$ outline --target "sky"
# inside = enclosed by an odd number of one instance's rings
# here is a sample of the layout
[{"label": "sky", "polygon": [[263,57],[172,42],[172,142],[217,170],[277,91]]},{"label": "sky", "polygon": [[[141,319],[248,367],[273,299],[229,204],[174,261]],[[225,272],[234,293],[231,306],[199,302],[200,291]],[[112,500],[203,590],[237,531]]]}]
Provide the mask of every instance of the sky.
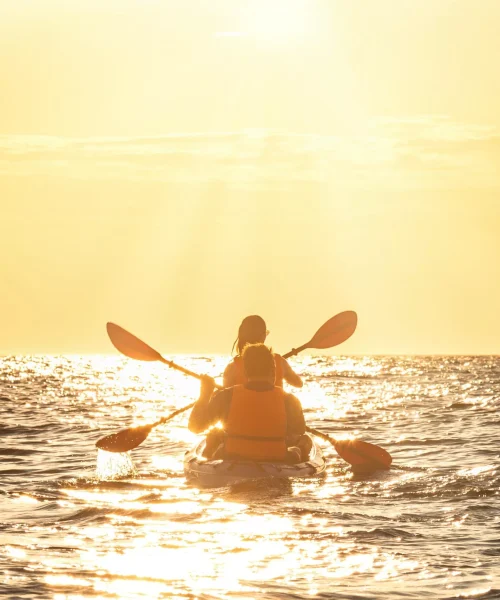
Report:
[{"label": "sky", "polygon": [[1,0],[0,11],[0,354],[114,352],[104,330],[107,320],[119,323],[164,353],[229,353],[240,321],[249,313],[265,317],[274,349],[283,352],[308,341],[324,321],[343,310],[356,310],[359,321],[355,336],[331,352],[346,354],[500,354],[500,40],[500,3],[496,0],[251,0]]}]

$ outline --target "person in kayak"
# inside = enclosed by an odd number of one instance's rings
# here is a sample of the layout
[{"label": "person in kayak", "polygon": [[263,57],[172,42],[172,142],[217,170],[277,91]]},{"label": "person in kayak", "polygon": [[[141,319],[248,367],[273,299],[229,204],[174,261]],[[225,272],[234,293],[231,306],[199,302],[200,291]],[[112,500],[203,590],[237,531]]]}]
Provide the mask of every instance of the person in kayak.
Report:
[{"label": "person in kayak", "polygon": [[[244,349],[247,344],[264,343],[269,332],[263,318],[257,315],[251,315],[244,318],[239,327],[238,335],[233,345],[233,353],[236,347],[237,354],[234,358],[227,366],[224,372],[223,379],[223,383],[224,387],[230,387],[239,384],[245,383],[245,374],[243,366],[242,355]],[[294,387],[301,388],[303,384],[301,377],[295,372],[286,360],[278,354],[274,354],[275,364],[275,386],[283,387],[284,380]]]},{"label": "person in kayak", "polygon": [[243,350],[242,359],[246,382],[226,388],[212,395],[216,383],[210,376],[203,376],[201,384],[200,395],[191,412],[188,425],[189,430],[194,433],[201,433],[218,423],[222,424],[222,429],[213,429],[208,433],[204,455],[208,458],[234,458],[250,460],[297,463],[307,460],[312,444],[310,437],[305,434],[306,428],[301,403],[294,395],[285,392],[283,388],[275,385],[275,357],[271,350],[262,343],[246,344]]}]

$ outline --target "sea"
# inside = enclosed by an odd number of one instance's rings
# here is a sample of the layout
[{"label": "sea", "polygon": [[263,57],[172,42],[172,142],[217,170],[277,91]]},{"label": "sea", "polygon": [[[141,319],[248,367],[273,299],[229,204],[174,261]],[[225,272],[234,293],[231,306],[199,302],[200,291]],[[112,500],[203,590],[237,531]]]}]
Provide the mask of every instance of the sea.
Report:
[{"label": "sea", "polygon": [[[36,356],[0,357],[0,596],[11,599],[95,600],[224,599],[472,599],[491,600],[500,596],[500,356],[299,356],[291,361],[306,383],[295,395],[301,400],[308,425],[337,438],[355,437],[384,447],[394,457],[391,470],[355,476],[329,443],[319,439],[328,464],[325,476],[314,480],[253,481],[207,490],[185,482],[182,456],[202,438],[187,431],[188,411],[154,430],[140,446],[127,454],[114,454],[95,449],[97,439],[126,427],[151,422],[196,400],[200,382],[158,363],[137,362],[118,356]],[[220,376],[229,356],[166,356],[194,372]]]}]

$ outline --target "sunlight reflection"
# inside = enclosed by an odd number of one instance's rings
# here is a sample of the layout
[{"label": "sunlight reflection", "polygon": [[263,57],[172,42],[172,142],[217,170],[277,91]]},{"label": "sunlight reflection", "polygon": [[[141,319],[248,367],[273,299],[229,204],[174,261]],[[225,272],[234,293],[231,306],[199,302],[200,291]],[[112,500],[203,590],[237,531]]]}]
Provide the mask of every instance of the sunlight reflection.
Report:
[{"label": "sunlight reflection", "polygon": [[[126,492],[92,491],[67,489],[62,492],[69,496],[87,503],[106,505],[110,505],[116,508],[129,511],[135,510],[161,514],[192,514],[200,512],[200,501],[206,501],[210,499],[210,495],[199,495],[195,502],[192,498],[193,494],[186,495],[190,500],[183,500],[179,490],[174,488],[161,493],[157,503],[151,503],[151,501],[142,502],[138,500],[143,496],[142,491]],[[217,501],[215,510],[224,510],[226,514],[231,513],[235,514],[247,507],[244,506]],[[89,532],[91,537],[99,536],[99,530],[101,536],[112,537],[112,531],[102,531],[102,528],[87,528],[83,531]]]},{"label": "sunlight reflection", "polygon": [[[184,501],[186,502],[178,502],[166,505],[165,504],[159,505],[148,505],[147,509],[153,513],[176,514],[194,514],[200,512],[200,505],[196,502]],[[142,509],[146,508],[142,503],[138,503],[136,504],[131,504],[130,507],[133,508]]]},{"label": "sunlight reflection", "polygon": [[[354,479],[328,442],[320,442],[332,464],[324,480],[291,481],[284,493],[264,486],[247,485],[211,491],[191,487],[180,474],[184,450],[201,439],[186,429],[187,414],[153,431],[141,450],[129,455],[97,453],[97,480],[86,473],[45,492],[20,486],[6,500],[23,517],[34,507],[33,529],[56,539],[52,547],[42,533],[35,543],[17,547],[17,529],[1,550],[8,564],[32,563],[45,568],[46,582],[61,600],[81,598],[186,598],[187,591],[195,597],[256,597],[263,588],[285,594],[288,589],[300,589],[301,597],[314,596],[334,587],[341,589],[342,579],[362,581],[367,595],[384,596],[394,588],[394,580],[411,585],[418,579],[446,577],[454,592],[487,581],[481,574],[463,586],[469,572],[460,563],[438,572],[430,560],[418,553],[424,543],[435,544],[430,534],[415,545],[414,534],[427,526],[434,532],[437,522],[467,549],[472,529],[487,506],[443,507],[439,501],[444,492],[449,497],[463,485],[464,489],[482,492],[484,480],[493,481],[498,468],[479,456],[436,469],[423,462],[415,469],[408,467],[407,459],[417,460],[445,436],[453,413],[448,408],[466,404],[460,423],[475,427],[477,416],[469,407],[480,402],[453,395],[441,406],[434,400],[449,393],[450,381],[433,385],[398,381],[418,370],[398,361],[384,366],[384,377],[377,380],[381,363],[371,359],[318,359],[310,356],[298,365],[310,365],[318,380],[307,379],[304,388],[296,393],[304,405],[308,422],[339,439],[359,438],[386,445],[388,427],[398,426],[390,432],[391,443],[397,443],[401,469],[364,479]],[[120,358],[102,362],[93,375],[106,394],[106,401],[95,404],[93,419],[111,406],[113,423],[119,429],[133,421],[145,423],[195,400],[200,383],[157,365],[127,363]],[[77,378],[65,381],[64,393],[68,398],[67,422],[77,422],[73,404],[82,401],[78,394],[83,385]],[[198,372],[218,370],[216,361],[178,357],[176,361]],[[439,416],[436,432],[426,426],[435,413]],[[387,531],[390,519],[405,531]],[[492,515],[488,522],[495,527],[500,517]],[[433,397],[429,408],[424,405],[424,397]],[[138,473],[133,471],[132,454],[137,461]],[[127,479],[105,483],[101,481],[123,477]],[[48,516],[51,526],[39,526]],[[388,513],[386,498],[394,500]],[[59,521],[52,516],[62,507]],[[89,358],[81,361],[89,369]],[[419,504],[421,490],[425,501]]]},{"label": "sunlight reflection", "polygon": [[402,571],[412,571],[418,567],[418,562],[414,561],[406,560],[399,560],[394,557],[388,556],[387,555],[386,560],[381,569],[375,576],[375,580],[379,581],[394,578],[400,576]]},{"label": "sunlight reflection", "polygon": [[173,456],[158,456],[156,455],[151,457],[151,462],[152,466],[156,469],[167,471],[176,472],[183,472],[183,463],[181,458]]},{"label": "sunlight reflection", "polygon": [[38,504],[39,502],[40,501],[35,498],[30,496],[21,495],[23,496],[16,496],[14,501],[29,504]]},{"label": "sunlight reflection", "polygon": [[343,560],[336,556],[337,562],[337,569],[333,572],[333,577],[338,578],[349,577],[356,573],[364,573],[373,570],[376,556],[376,552],[372,554],[355,554],[347,556]]},{"label": "sunlight reflection", "polygon": [[474,477],[480,474],[489,472],[490,471],[495,471],[497,467],[494,465],[486,465],[484,466],[480,466],[468,469],[463,469],[458,471],[457,474],[462,477]]},{"label": "sunlight reflection", "polygon": [[460,597],[463,598],[470,598],[474,596],[481,596],[490,592],[492,588],[491,587],[483,588],[471,589],[469,590],[460,592]]},{"label": "sunlight reflection", "polygon": [[[149,581],[142,579],[134,580],[127,577],[124,581],[117,580],[113,581],[99,581],[94,584],[94,589],[99,592],[105,592],[107,597],[112,594],[115,598],[143,598],[147,600],[155,600],[159,598],[180,598],[177,596],[173,596],[168,592],[173,588],[166,587],[164,582]],[[181,596],[182,600],[186,600],[186,596]],[[170,595],[165,596],[166,592]]]},{"label": "sunlight reflection", "polygon": [[468,514],[466,514],[461,517],[461,518],[457,520],[453,520],[452,523],[453,527],[458,528],[462,527],[462,526],[468,517]]},{"label": "sunlight reflection", "polygon": [[[116,535],[116,531],[114,527],[110,524],[106,525],[103,524],[98,527],[97,526],[93,527],[92,526],[84,527],[80,530],[82,536],[93,539],[103,538],[110,539],[115,539]],[[65,541],[71,541],[73,544],[75,539],[67,537]]]},{"label": "sunlight reflection", "polygon": [[422,479],[428,477],[428,472],[421,471],[419,472],[404,472],[387,481],[380,482],[380,487],[385,490],[404,484],[412,483]]},{"label": "sunlight reflection", "polygon": [[345,499],[349,497],[347,494],[347,488],[341,485],[336,485],[330,486],[324,485],[326,486],[320,487],[316,490],[314,494],[316,498],[323,499],[327,499],[334,496],[341,496]]},{"label": "sunlight reflection", "polygon": [[154,487],[157,488],[164,488],[168,489],[172,487],[172,482],[167,478],[148,478],[144,479],[134,479],[134,486],[142,486],[146,488]]},{"label": "sunlight reflection", "polygon": [[318,482],[311,479],[308,483],[300,481],[294,483],[292,495],[296,496],[303,495],[307,495],[315,491],[318,487]]},{"label": "sunlight reflection", "polygon": [[248,509],[248,506],[244,504],[232,502],[227,502],[220,499],[216,499],[210,508],[218,511],[223,510],[227,514],[235,514],[240,513]]},{"label": "sunlight reflection", "polygon": [[79,579],[72,576],[66,575],[45,575],[45,581],[48,585],[57,586],[66,586],[85,587],[89,587],[93,584],[83,579]]},{"label": "sunlight reflection", "polygon": [[[269,514],[255,514],[251,505],[223,499],[207,491],[175,486],[171,488],[157,488],[155,499],[142,500],[142,490],[64,490],[67,495],[93,504],[107,503],[127,511],[139,511],[135,517],[128,514],[114,522],[112,514],[108,514],[109,521],[104,530],[102,526],[89,526],[79,531],[88,538],[115,540],[114,529],[120,531],[118,523],[129,522],[132,534],[126,541],[103,553],[97,544],[95,548],[80,547],[81,567],[95,574],[90,583],[80,584],[81,576],[60,576],[53,572],[45,581],[53,587],[91,585],[96,593],[127,598],[148,598],[173,597],[187,587],[196,596],[209,592],[217,597],[228,598],[235,593],[255,592],[255,586],[249,587],[247,582],[274,582],[278,586],[293,585],[297,573],[315,571],[304,593],[315,594],[317,578],[339,580],[359,574],[372,574],[373,580],[382,581],[393,579],[415,568],[417,564],[380,551],[362,552],[357,543],[349,543],[349,527],[333,526],[329,518],[306,514],[300,517],[300,528],[308,532],[328,531],[328,539],[323,540],[302,538],[301,544],[294,543],[298,524],[293,517]],[[321,498],[333,495],[344,496],[348,489],[333,480],[326,495],[322,487],[302,483],[298,486]],[[198,513],[201,517],[194,520],[182,518]],[[151,520],[151,513],[160,517]],[[328,567],[324,564],[328,555]],[[56,568],[55,563],[46,566]]]},{"label": "sunlight reflection", "polygon": [[[165,427],[168,427],[168,438],[170,442],[182,442],[190,446],[201,440],[200,436],[189,431],[185,425],[181,426],[172,426],[172,424],[166,424]],[[163,437],[166,432],[162,432]]]},{"label": "sunlight reflection", "polygon": [[67,489],[66,490],[62,490],[65,494],[76,499],[82,500],[88,503],[97,504],[124,505],[129,505],[142,496],[142,491],[132,492],[113,492],[98,490],[95,491]]},{"label": "sunlight reflection", "polygon": [[21,548],[17,547],[9,546],[5,546],[4,549],[8,555],[9,554],[11,557],[18,558],[22,558],[26,557],[26,551]]},{"label": "sunlight reflection", "polygon": [[[81,546],[85,544],[85,540],[75,535],[68,535],[63,538],[65,544],[70,547],[76,547]],[[96,539],[99,537],[103,537],[101,532],[97,536],[94,532],[94,534],[85,537],[92,539]],[[81,534],[85,536],[84,532]],[[113,534],[114,536],[114,531]]]}]

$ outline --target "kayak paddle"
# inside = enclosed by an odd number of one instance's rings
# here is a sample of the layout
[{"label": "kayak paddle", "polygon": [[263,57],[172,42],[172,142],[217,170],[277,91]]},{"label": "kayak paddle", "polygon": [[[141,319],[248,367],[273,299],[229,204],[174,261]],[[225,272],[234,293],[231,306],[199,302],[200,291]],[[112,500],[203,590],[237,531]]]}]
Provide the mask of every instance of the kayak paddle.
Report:
[{"label": "kayak paddle", "polygon": [[286,359],[306,349],[324,349],[331,348],[342,343],[352,336],[357,326],[357,314],[353,311],[345,311],[336,315],[323,324],[314,335],[310,341],[296,349],[293,349],[282,357]]},{"label": "kayak paddle", "polygon": [[189,376],[201,379],[200,375],[164,358],[161,354],[131,333],[114,323],[108,322],[106,326],[108,335],[112,343],[119,352],[132,359],[144,361],[159,361],[174,369],[178,370]]},{"label": "kayak paddle", "polygon": [[[201,375],[184,368],[171,361],[166,359],[157,351],[140,339],[117,324],[108,322],[106,327],[108,335],[112,343],[119,352],[132,359],[146,361],[159,361],[192,377],[201,379]],[[357,323],[357,314],[353,311],[343,311],[325,322],[314,335],[309,342],[283,355],[284,359],[295,355],[307,348],[323,349],[334,347],[347,339],[354,333]],[[96,443],[97,448],[110,452],[127,452],[137,447],[146,439],[153,428],[166,422],[185,411],[193,407],[194,402],[153,423],[137,427],[127,428],[99,439]],[[216,388],[222,388],[216,384]]]},{"label": "kayak paddle", "polygon": [[98,440],[95,444],[97,448],[109,452],[120,453],[127,452],[137,447],[146,439],[153,428],[159,425],[163,424],[189,409],[193,407],[195,403],[190,404],[190,405],[177,410],[153,423],[135,427],[131,427],[123,429],[116,433],[108,435]]},{"label": "kayak paddle", "polygon": [[333,446],[341,458],[350,464],[354,470],[371,471],[385,469],[389,469],[392,462],[392,457],[386,450],[376,445],[356,439],[337,440],[324,433],[306,426],[306,431],[327,441]]},{"label": "kayak paddle", "polygon": [[[327,435],[308,427],[307,431],[331,443],[342,458],[353,466],[364,466],[369,465],[375,468],[389,468],[392,459],[387,452],[378,446],[357,440],[335,440]],[[328,320],[306,344],[285,354],[283,358],[293,356],[308,348],[319,349],[324,349],[333,347],[348,339],[355,331],[357,323],[357,314],[353,311],[344,311]],[[113,323],[107,323],[107,331],[112,343],[121,353],[130,358],[146,361],[159,361],[190,376],[201,379],[202,376],[166,359],[158,352],[141,340],[121,327]],[[137,447],[146,439],[153,428],[168,421],[193,407],[195,403],[191,403],[187,406],[177,410],[155,422],[141,426],[127,428],[99,439],[96,443],[97,448],[110,452],[127,452]],[[216,384],[216,388],[222,388]]]}]

